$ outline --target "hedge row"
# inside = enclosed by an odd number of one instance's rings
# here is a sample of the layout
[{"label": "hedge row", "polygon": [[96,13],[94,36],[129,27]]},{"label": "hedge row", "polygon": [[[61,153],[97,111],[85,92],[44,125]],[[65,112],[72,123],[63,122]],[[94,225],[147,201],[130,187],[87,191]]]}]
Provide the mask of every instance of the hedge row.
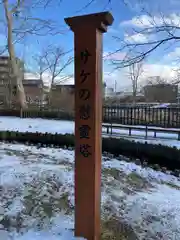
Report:
[{"label": "hedge row", "polygon": [[[103,138],[102,143],[102,151],[112,154],[116,157],[123,155],[128,157],[131,159],[140,159],[141,163],[146,162],[150,165],[153,164],[158,164],[162,167],[165,167],[170,170],[180,169],[180,150],[174,147],[170,147],[161,145],[155,145],[126,140],[125,139],[107,138]],[[74,135],[68,134],[62,135],[64,134],[37,133],[26,132],[24,133],[20,132],[0,131],[0,140],[3,141],[13,142],[14,141],[22,143],[27,143],[46,146],[71,147],[75,147],[75,140]]]}]

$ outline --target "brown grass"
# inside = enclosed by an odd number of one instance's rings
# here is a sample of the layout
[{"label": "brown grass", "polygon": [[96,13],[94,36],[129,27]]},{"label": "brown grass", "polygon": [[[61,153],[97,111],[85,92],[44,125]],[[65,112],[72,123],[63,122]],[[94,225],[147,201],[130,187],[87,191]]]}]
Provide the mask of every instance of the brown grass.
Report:
[{"label": "brown grass", "polygon": [[119,219],[115,217],[111,217],[107,219],[102,221],[102,227],[101,240],[138,240],[138,238],[133,229],[126,223],[125,223]]}]

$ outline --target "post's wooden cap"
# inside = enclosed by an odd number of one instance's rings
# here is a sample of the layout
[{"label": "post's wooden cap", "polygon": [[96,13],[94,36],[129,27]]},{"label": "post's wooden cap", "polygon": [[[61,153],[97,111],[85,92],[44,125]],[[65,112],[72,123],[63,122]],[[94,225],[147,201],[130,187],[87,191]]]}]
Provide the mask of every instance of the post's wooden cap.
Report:
[{"label": "post's wooden cap", "polygon": [[101,13],[97,13],[91,14],[78,16],[67,18],[64,19],[66,23],[66,24],[70,26],[71,30],[75,32],[77,28],[83,25],[92,26],[93,26],[103,32],[106,32],[107,30],[107,26],[111,26],[114,20],[114,19],[111,13],[109,12],[99,12]]}]

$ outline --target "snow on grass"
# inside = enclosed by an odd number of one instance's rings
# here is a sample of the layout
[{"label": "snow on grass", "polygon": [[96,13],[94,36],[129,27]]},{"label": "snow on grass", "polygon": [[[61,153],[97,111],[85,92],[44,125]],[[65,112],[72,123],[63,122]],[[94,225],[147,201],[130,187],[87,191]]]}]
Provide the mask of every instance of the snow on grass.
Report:
[{"label": "snow on grass", "polygon": [[[4,235],[5,239],[9,239],[6,237],[7,231],[12,238],[13,239],[59,239],[68,240],[73,239],[73,226],[73,221],[72,214],[73,206],[71,202],[73,202],[73,172],[69,164],[65,164],[63,163],[68,155],[63,154],[63,150],[60,151],[56,150],[56,159],[53,154],[54,149],[50,149],[52,154],[42,155],[43,148],[34,152],[33,146],[32,149],[22,145],[11,145],[2,144],[0,150],[1,154],[0,163],[0,201],[1,205],[0,210],[0,216],[4,215],[0,223],[3,227],[1,231]],[[1,214],[2,209],[4,209],[4,213]],[[69,158],[72,162],[73,157]],[[25,235],[21,236],[24,231]],[[62,160],[62,164],[58,163]]]},{"label": "snow on grass", "polygon": [[[63,149],[46,148],[37,148],[34,146],[29,146],[17,144],[10,145],[3,142],[0,146],[0,235],[5,237],[0,239],[27,240],[34,239],[36,240],[49,239],[73,240],[74,228],[74,152]],[[135,164],[116,159],[110,159],[104,156],[102,163],[102,239],[141,239],[167,239],[169,240],[180,239],[179,221],[180,199],[180,180],[173,176],[147,168],[143,168]]]},{"label": "snow on grass", "polygon": [[74,133],[74,122],[72,121],[68,121],[50,120],[38,118],[32,119],[33,118],[28,118],[8,117],[2,117],[1,115],[0,120],[0,130],[4,130],[3,131],[7,130],[25,132],[27,131],[32,132],[37,132],[46,133],[44,132],[53,133],[59,133],[63,134],[70,133],[68,134]]}]

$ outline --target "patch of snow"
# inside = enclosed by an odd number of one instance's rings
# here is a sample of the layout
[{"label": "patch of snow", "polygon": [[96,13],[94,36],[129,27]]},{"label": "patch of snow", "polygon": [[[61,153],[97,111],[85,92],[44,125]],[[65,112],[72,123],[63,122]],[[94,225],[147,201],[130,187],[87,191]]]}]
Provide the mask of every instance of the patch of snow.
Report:
[{"label": "patch of snow", "polygon": [[[24,219],[24,223],[27,225],[20,234],[12,230],[8,232],[8,237],[14,240],[34,240],[52,239],[71,240],[75,239],[73,235],[74,224],[73,213],[68,215],[62,212],[56,212],[51,218],[49,223],[44,222],[42,228],[38,230],[37,225],[40,220],[35,213],[40,213],[39,208],[31,214],[25,217],[23,212],[25,207],[23,201],[36,186],[36,193],[37,201],[42,198],[44,203],[49,202],[51,198],[57,199],[64,194],[68,193],[68,199],[73,206],[74,204],[74,152],[68,150],[48,148],[46,149],[33,146],[25,146],[21,144],[4,144],[0,146],[1,159],[0,157],[0,187],[3,187],[3,193],[1,189],[0,199],[2,208],[5,208],[5,214],[11,218],[20,213]],[[123,176],[118,179],[112,175],[103,177],[102,180],[103,185],[102,190],[102,210],[110,205],[112,214],[116,214],[133,227],[140,239],[156,240],[164,239],[173,240],[180,239],[179,221],[180,203],[180,190],[177,189],[180,187],[180,180],[173,176],[147,168],[143,168],[133,163],[126,162],[122,160],[113,159],[110,161],[102,161],[102,169],[114,169],[120,173],[122,172],[126,176],[132,173],[136,173],[136,175],[145,179],[148,183],[153,186],[149,189],[136,190],[132,194],[128,194],[124,189],[129,188],[123,180]],[[6,229],[2,229],[2,236],[7,237]],[[58,190],[52,189],[53,184]]]},{"label": "patch of snow", "polygon": [[156,171],[151,168],[147,167],[148,168],[143,168],[143,167],[131,162],[129,163],[124,161],[120,161],[116,159],[112,159],[111,161],[107,161],[103,162],[103,166],[104,168],[117,169],[120,171],[122,171],[126,174],[135,173],[142,177],[147,179],[150,182],[155,180],[156,182],[161,183],[165,182],[168,183],[172,183],[180,187],[180,179],[172,175],[164,173],[160,171]]},{"label": "patch of snow", "polygon": [[0,236],[1,240],[9,240],[8,233],[6,230],[0,229]]},{"label": "patch of snow", "polygon": [[149,239],[147,240],[154,239],[167,239],[178,240],[180,236],[180,227],[179,229],[180,215],[178,214],[180,211],[180,191],[178,190],[172,189],[167,186],[163,185],[158,185],[156,191],[152,193],[145,192],[137,194],[134,196],[129,196],[127,199],[127,204],[126,209],[124,212],[124,217],[127,221],[131,223],[133,227],[141,228],[140,239]]},{"label": "patch of snow", "polygon": [[22,197],[17,197],[13,199],[13,201],[6,210],[6,214],[9,216],[15,216],[22,211],[24,207],[22,201],[23,201]]},{"label": "patch of snow", "polygon": [[7,117],[0,116],[0,130],[7,130],[25,132],[27,131],[32,132],[37,132],[46,133],[44,132],[53,133],[59,133],[63,134],[70,133],[68,134],[74,133],[74,122],[72,121],[68,121],[50,120],[38,118],[34,119],[30,118]]},{"label": "patch of snow", "polygon": [[169,104],[171,103],[165,103],[157,105],[150,107],[151,108],[166,108],[171,105]]},{"label": "patch of snow", "polygon": [[50,229],[42,230],[37,232],[33,230],[30,230],[26,233],[21,236],[22,235],[17,234],[15,235],[14,240],[50,240],[48,239],[55,240],[85,240],[84,238],[78,237],[74,237],[74,232],[71,230],[69,230],[74,228],[74,222],[72,217],[59,214],[58,216],[52,219],[52,227],[48,228]]}]

